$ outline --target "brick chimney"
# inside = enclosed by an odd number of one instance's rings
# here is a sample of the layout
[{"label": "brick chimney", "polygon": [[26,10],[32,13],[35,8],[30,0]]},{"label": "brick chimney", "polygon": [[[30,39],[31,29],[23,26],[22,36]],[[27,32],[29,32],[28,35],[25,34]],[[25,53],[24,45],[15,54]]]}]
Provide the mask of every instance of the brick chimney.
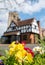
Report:
[{"label": "brick chimney", "polygon": [[37,21],[39,30],[39,35],[40,33],[40,21]]},{"label": "brick chimney", "polygon": [[40,21],[37,21],[39,30],[40,39],[42,39],[42,29],[40,25]]}]

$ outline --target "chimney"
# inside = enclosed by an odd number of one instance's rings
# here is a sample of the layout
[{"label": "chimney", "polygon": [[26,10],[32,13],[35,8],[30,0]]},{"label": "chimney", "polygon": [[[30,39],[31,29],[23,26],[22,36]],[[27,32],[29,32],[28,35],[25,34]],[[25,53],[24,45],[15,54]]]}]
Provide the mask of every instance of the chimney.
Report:
[{"label": "chimney", "polygon": [[40,39],[42,39],[42,29],[40,25],[40,21],[37,21],[38,26],[39,30]]},{"label": "chimney", "polygon": [[40,21],[37,21],[38,26],[39,30],[39,35],[40,33]]}]

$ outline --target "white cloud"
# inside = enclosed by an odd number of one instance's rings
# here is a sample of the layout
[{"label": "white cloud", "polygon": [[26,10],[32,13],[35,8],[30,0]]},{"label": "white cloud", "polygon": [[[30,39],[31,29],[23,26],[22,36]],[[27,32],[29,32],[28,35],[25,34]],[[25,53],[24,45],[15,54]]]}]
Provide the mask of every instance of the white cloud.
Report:
[{"label": "white cloud", "polygon": [[6,31],[7,27],[8,15],[8,13],[4,13],[0,15],[0,36]]},{"label": "white cloud", "polygon": [[0,22],[3,21],[1,22],[7,23],[8,17],[8,12],[2,12],[4,13],[0,13]]},{"label": "white cloud", "polygon": [[[30,0],[16,0],[14,5],[16,10],[24,13],[32,13],[30,12],[34,13],[32,12],[37,12],[44,8],[45,8],[45,0],[39,0],[39,1],[34,3],[32,6],[31,1],[32,0],[28,1]],[[33,0],[33,1],[34,1],[35,0]]]},{"label": "white cloud", "polygon": [[45,0],[5,0],[5,5],[3,1],[2,7],[0,3],[0,7],[1,6],[0,8],[5,6],[7,8],[8,8],[9,11],[13,10],[14,12],[14,10],[25,13],[30,13],[37,12],[44,8],[45,8]]},{"label": "white cloud", "polygon": [[7,28],[7,23],[1,22],[0,23],[0,35],[1,37],[6,30]]},{"label": "white cloud", "polygon": [[17,3],[20,4],[24,2],[26,0],[16,0]]}]

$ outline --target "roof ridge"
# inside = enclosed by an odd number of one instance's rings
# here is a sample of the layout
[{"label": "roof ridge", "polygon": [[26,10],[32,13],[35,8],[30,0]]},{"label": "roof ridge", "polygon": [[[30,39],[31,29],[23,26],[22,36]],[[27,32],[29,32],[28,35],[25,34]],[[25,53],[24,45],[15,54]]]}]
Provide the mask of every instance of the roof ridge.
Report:
[{"label": "roof ridge", "polygon": [[19,22],[24,21],[30,20],[35,18],[29,18],[31,19],[27,19],[19,21]]}]

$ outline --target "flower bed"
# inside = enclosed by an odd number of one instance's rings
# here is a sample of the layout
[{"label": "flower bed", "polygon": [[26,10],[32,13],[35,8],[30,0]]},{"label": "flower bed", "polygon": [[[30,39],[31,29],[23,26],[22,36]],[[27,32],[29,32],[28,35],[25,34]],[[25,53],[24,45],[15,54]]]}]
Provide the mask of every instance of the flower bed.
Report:
[{"label": "flower bed", "polygon": [[[38,46],[38,47],[33,48],[33,50],[32,50],[29,48],[25,48],[25,44],[24,43],[20,44],[22,43],[16,43],[15,41],[13,42],[9,45],[9,50],[4,51],[6,52],[5,55],[6,56],[0,56],[0,60],[4,61],[0,63],[5,63],[3,64],[5,65],[45,65],[45,52],[44,48]],[[0,65],[1,65],[2,64],[0,64]]]}]

